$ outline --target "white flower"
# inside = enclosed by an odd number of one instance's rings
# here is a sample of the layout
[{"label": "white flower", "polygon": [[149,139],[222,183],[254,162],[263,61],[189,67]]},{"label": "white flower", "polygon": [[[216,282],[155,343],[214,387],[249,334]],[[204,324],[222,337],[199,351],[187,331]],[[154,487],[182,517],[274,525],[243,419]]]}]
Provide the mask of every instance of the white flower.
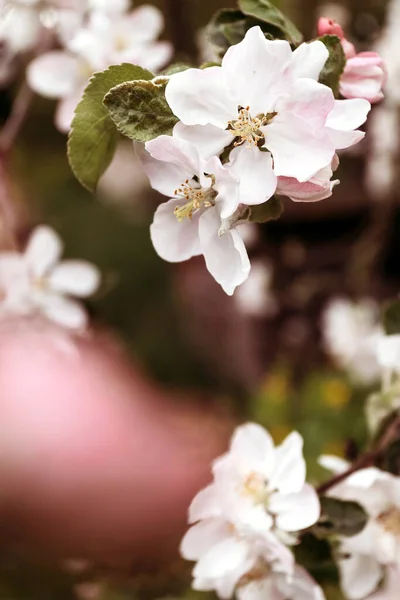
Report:
[{"label": "white flower", "polygon": [[21,2],[8,2],[4,0],[0,3],[0,39],[6,46],[9,52],[16,54],[30,50],[35,47],[39,39],[41,29],[41,25],[37,8],[34,4]]},{"label": "white flower", "polygon": [[377,344],[384,334],[379,321],[379,307],[374,300],[367,298],[355,302],[342,298],[338,298],[330,301],[323,314],[322,323],[323,340],[326,350],[338,364],[342,368],[357,382],[369,384],[379,379],[381,371],[377,358]]},{"label": "white flower", "polygon": [[292,544],[296,539],[295,532],[315,523],[319,517],[320,507],[316,492],[305,483],[305,465],[302,453],[302,440],[298,433],[293,433],[279,446],[275,448],[271,436],[260,426],[251,423],[238,428],[233,435],[229,452],[215,461],[213,465],[214,482],[196,495],[189,509],[189,521],[192,525],[182,540],[181,552],[185,559],[197,561],[193,571],[193,588],[200,590],[215,590],[221,598],[230,598],[236,589],[238,600],[258,600],[261,594],[268,591],[275,600],[322,598],[316,591],[318,587],[304,571],[295,567],[293,555],[284,543]]},{"label": "white flower", "polygon": [[203,253],[207,268],[212,275],[228,294],[233,294],[235,287],[241,284],[248,276],[250,269],[250,264],[244,244],[237,230],[226,225],[224,220],[230,216],[237,206],[239,190],[238,182],[216,157],[206,161],[200,157],[195,147],[186,141],[168,136],[161,136],[146,144],[147,155],[143,158],[144,168],[150,180],[152,187],[171,199],[157,208],[151,230],[152,242],[158,254],[165,260],[172,262],[180,262]]},{"label": "white flower", "polygon": [[[347,147],[360,141],[365,134],[353,130],[365,121],[370,105],[366,100],[335,101],[332,90],[316,81],[329,55],[326,47],[319,41],[303,44],[293,52],[286,41],[267,41],[259,27],[253,27],[247,33],[243,41],[229,48],[222,61],[222,65],[205,69],[190,69],[172,76],[166,88],[166,98],[174,113],[188,128],[187,134],[205,158],[219,153],[233,142],[236,146],[230,155],[243,164],[242,169],[251,169],[251,186],[263,191],[266,200],[275,192],[278,176],[291,177],[301,182],[307,182],[322,169],[330,165],[336,150]],[[255,162],[254,151],[260,153],[261,148],[265,150]]]},{"label": "white flower", "polygon": [[0,254],[0,313],[3,317],[11,315],[33,315],[41,313],[51,320],[71,329],[83,329],[87,322],[87,316],[81,304],[71,298],[72,295],[81,298],[90,296],[97,290],[100,280],[100,274],[97,268],[91,264],[84,261],[67,260],[59,263],[62,247],[62,243],[57,234],[48,227],[42,226],[35,229],[28,242],[25,252],[21,254],[17,252],[4,252]]},{"label": "white flower", "polygon": [[[400,478],[374,468],[366,468],[355,473],[329,491],[329,495],[345,500],[358,502],[365,510],[369,518],[367,525],[360,533],[354,536],[342,538],[339,557],[339,566],[341,578],[341,583],[346,595],[351,600],[362,600],[368,597],[377,587],[388,567],[400,568]],[[333,457],[322,457],[321,464],[335,472],[341,472],[346,469],[346,463]]]},{"label": "white flower", "polygon": [[396,373],[400,373],[400,335],[387,335],[389,336],[384,336],[378,341],[377,352],[378,361],[382,368]]},{"label": "white flower", "polygon": [[89,78],[96,71],[101,71],[112,65],[125,62],[133,63],[153,71],[167,64],[172,55],[172,47],[170,43],[156,40],[163,28],[163,19],[159,9],[144,5],[127,14],[113,14],[95,11],[90,16],[88,23],[79,29],[73,37],[65,40],[66,49],[62,51],[54,51],[43,54],[30,63],[27,70],[28,81],[33,90],[44,96],[61,99],[56,116],[56,125],[62,131],[67,132],[70,127],[74,112]]},{"label": "white flower", "polygon": [[392,567],[388,567],[386,571],[386,577],[381,589],[372,595],[368,597],[368,600],[398,600],[399,596],[400,584],[400,568]]}]

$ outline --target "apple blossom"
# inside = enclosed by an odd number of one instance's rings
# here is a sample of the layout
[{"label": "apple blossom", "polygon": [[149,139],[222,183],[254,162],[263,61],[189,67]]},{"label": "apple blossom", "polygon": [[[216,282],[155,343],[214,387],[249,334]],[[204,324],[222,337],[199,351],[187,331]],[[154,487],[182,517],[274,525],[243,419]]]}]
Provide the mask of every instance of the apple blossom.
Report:
[{"label": "apple blossom", "polygon": [[[380,581],[385,574],[389,575],[388,568],[400,568],[400,478],[372,467],[355,472],[328,492],[330,496],[349,501],[356,501],[364,508],[369,518],[367,525],[360,533],[354,536],[341,538],[338,559],[342,587],[349,600],[363,600],[376,590]],[[337,473],[343,472],[349,465],[344,461],[335,457],[322,457],[321,464]]]},{"label": "apple blossom", "polygon": [[195,147],[184,140],[168,136],[161,136],[145,144],[148,155],[143,157],[143,165],[153,188],[171,199],[157,208],[151,230],[152,242],[158,254],[165,260],[172,262],[180,262],[203,253],[207,268],[226,293],[231,295],[234,291],[248,276],[250,269],[250,264],[244,244],[237,230],[230,228],[228,217],[235,211],[238,202],[239,188],[238,180],[233,176],[229,169],[223,166],[217,156],[207,161],[200,157]]},{"label": "apple blossom", "polygon": [[35,315],[39,313],[68,328],[80,330],[86,326],[87,318],[84,308],[76,301],[70,297],[74,296],[84,298],[90,296],[97,290],[100,280],[100,273],[96,267],[85,261],[67,260],[59,263],[62,248],[62,244],[58,235],[49,227],[41,226],[35,229],[30,238],[24,253],[12,252],[4,252],[0,254],[0,313],[3,317],[11,315]]},{"label": "apple blossom", "polygon": [[27,70],[27,79],[32,89],[43,96],[60,99],[56,117],[56,126],[63,132],[69,131],[74,112],[89,78],[94,72],[103,70],[111,65],[125,62],[133,63],[153,71],[167,64],[172,55],[172,47],[170,43],[156,40],[163,28],[163,19],[159,9],[149,5],[143,5],[129,13],[117,14],[95,11],[89,16],[89,20],[69,39],[65,39],[65,50],[53,51],[43,54],[32,61]]},{"label": "apple blossom", "polygon": [[258,260],[252,264],[251,271],[248,278],[238,289],[235,295],[236,304],[241,312],[248,315],[261,318],[266,317],[270,317],[276,314],[278,309],[277,300],[273,294],[272,287],[273,270],[271,265],[265,261]]},{"label": "apple blossom", "polygon": [[383,329],[379,322],[379,307],[373,299],[367,298],[354,302],[344,298],[337,298],[331,300],[325,309],[322,318],[322,329],[324,345],[327,352],[341,368],[343,368],[356,382],[369,385],[380,378],[381,368],[377,359],[377,344],[384,334]]},{"label": "apple blossom", "polygon": [[[264,193],[265,201],[275,192],[278,176],[295,178],[302,183],[308,181],[319,171],[330,165],[336,151],[359,142],[365,134],[353,130],[365,121],[370,105],[366,100],[335,101],[332,90],[316,81],[328,57],[328,51],[321,41],[303,44],[293,52],[288,42],[279,40],[267,40],[259,27],[252,27],[241,42],[227,50],[221,65],[204,69],[189,69],[171,76],[166,89],[166,98],[172,110],[187,128],[186,139],[191,139],[205,159],[218,154],[226,147],[234,145],[231,156],[235,162],[242,163],[244,171],[250,163],[253,183]],[[257,154],[262,156],[255,161]]]},{"label": "apple blossom", "polygon": [[332,180],[333,171],[337,169],[339,161],[336,154],[331,165],[324,168],[317,172],[309,181],[300,183],[297,179],[286,177],[279,177],[276,194],[289,197],[293,202],[315,202],[331,197],[334,187],[340,183],[339,180]]},{"label": "apple blossom", "polygon": [[296,541],[296,532],[313,524],[319,519],[320,509],[318,497],[313,488],[305,483],[305,463],[302,454],[302,438],[294,431],[280,446],[275,447],[269,434],[259,425],[249,423],[237,428],[232,438],[229,452],[213,462],[214,482],[198,493],[189,509],[189,521],[192,525],[182,540],[181,552],[185,559],[197,561],[193,571],[194,580],[193,587],[199,590],[215,590],[221,598],[230,598],[236,589],[238,599],[258,599],[262,593],[269,591],[276,600],[315,598],[324,598],[318,587],[304,571],[295,566],[294,557],[286,545]]},{"label": "apple blossom", "polygon": [[318,23],[318,34],[322,36],[326,34],[335,35],[340,38],[346,58],[346,65],[340,79],[340,93],[345,98],[363,98],[367,100],[371,103],[376,103],[383,99],[382,89],[386,82],[387,78],[387,71],[385,63],[378,53],[374,52],[362,52],[356,55],[355,46],[346,39],[342,28],[334,21],[330,19],[321,18]]}]

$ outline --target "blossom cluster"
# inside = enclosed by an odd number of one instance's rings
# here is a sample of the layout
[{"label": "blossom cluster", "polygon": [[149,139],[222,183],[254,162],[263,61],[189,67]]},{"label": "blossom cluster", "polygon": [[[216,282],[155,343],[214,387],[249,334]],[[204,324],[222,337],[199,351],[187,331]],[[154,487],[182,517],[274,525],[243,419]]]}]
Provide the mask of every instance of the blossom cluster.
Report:
[{"label": "blossom cluster", "polygon": [[167,41],[156,41],[164,26],[163,16],[157,8],[151,5],[143,5],[131,11],[129,0],[50,0],[44,5],[40,0],[7,0],[0,16],[0,38],[6,42],[10,55],[36,48],[44,25],[57,33],[57,40],[63,49],[46,51],[32,60],[27,69],[27,80],[33,90],[46,97],[59,99],[56,117],[56,127],[63,132],[69,132],[75,109],[93,72],[102,71],[111,65],[128,62],[156,71],[166,65],[172,57],[172,45]]},{"label": "blossom cluster", "polygon": [[182,540],[181,552],[185,559],[197,561],[193,571],[193,588],[199,590],[215,590],[220,598],[229,599],[234,593],[239,600],[261,600],[266,597],[275,600],[323,600],[323,592],[304,569],[296,565],[290,547],[297,542],[297,532],[311,526],[320,518],[320,506],[318,496],[314,489],[305,482],[306,467],[302,452],[303,440],[297,432],[292,433],[276,448],[270,436],[260,425],[249,423],[237,428],[232,438],[229,451],[214,462],[212,469],[214,478],[212,483],[197,494],[189,508],[189,521],[192,525]]},{"label": "blossom cluster", "polygon": [[363,93],[349,99],[336,100],[330,88],[318,81],[329,56],[328,48],[319,40],[301,44],[294,52],[287,41],[266,39],[259,26],[250,28],[242,41],[228,49],[220,65],[201,69],[188,69],[170,76],[166,89],[166,100],[179,121],[170,136],[163,135],[146,143],[147,156],[143,160],[152,187],[170,199],[158,208],[151,229],[153,245],[160,256],[170,262],[179,262],[203,254],[208,271],[229,295],[249,277],[250,262],[239,228],[252,206],[264,204],[276,194],[288,197],[296,202],[315,202],[329,197],[338,181],[331,178],[338,165],[337,152],[360,142],[365,134],[356,129],[365,122],[371,105]]}]

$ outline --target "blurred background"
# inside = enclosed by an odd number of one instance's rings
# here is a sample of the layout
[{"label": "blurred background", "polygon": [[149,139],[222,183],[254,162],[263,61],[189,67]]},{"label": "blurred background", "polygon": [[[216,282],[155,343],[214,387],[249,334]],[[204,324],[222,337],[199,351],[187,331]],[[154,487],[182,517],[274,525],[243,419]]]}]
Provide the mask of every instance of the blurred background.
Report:
[{"label": "blurred background", "polygon": [[[150,243],[149,226],[160,197],[150,189],[129,142],[122,141],[116,158],[100,184],[96,197],[85,191],[73,177],[66,158],[66,136],[57,132],[53,122],[55,102],[36,96],[13,151],[7,174],[16,208],[18,236],[22,244],[35,224],[48,223],[63,237],[67,257],[87,259],[99,266],[104,276],[102,289],[89,305],[95,332],[79,343],[83,361],[78,365],[53,346],[52,330],[41,333],[7,327],[0,333],[1,433],[7,441],[0,444],[0,476],[4,470],[0,505],[0,600],[31,600],[207,597],[190,591],[190,566],[178,560],[178,541],[185,527],[186,509],[194,493],[207,482],[210,460],[225,449],[232,427],[241,420],[255,420],[268,428],[278,443],[294,427],[305,436],[310,478],[314,483],[326,476],[314,461],[323,451],[353,458],[367,435],[362,405],[369,390],[377,386],[372,366],[360,370],[344,357],[337,359],[323,335],[327,308],[338,298],[357,303],[361,344],[379,322],[379,304],[396,296],[400,289],[399,135],[400,91],[399,0],[348,0],[327,3],[314,0],[281,0],[280,8],[289,15],[308,40],[315,36],[318,16],[337,19],[358,50],[378,50],[387,62],[389,77],[385,101],[373,109],[365,141],[343,154],[337,175],[341,182],[332,197],[319,203],[294,203],[285,198],[282,219],[262,226],[247,225],[245,234],[253,267],[252,276],[232,298],[225,295],[206,270],[202,258],[173,266],[159,259]],[[172,41],[176,54],[173,62],[199,63],[208,57],[209,48],[199,33],[217,9],[232,6],[229,0],[156,0],[167,22],[163,37]],[[5,123],[24,72],[0,91],[0,116]],[[339,599],[334,572],[319,574],[329,598]],[[345,339],[350,327],[345,315],[338,326]]]}]

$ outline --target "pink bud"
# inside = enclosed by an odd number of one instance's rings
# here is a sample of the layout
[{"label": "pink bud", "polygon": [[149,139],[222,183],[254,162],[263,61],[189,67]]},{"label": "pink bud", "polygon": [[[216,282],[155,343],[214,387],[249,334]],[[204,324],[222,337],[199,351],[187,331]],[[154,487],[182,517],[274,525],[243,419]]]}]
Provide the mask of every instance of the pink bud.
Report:
[{"label": "pink bud", "polygon": [[334,35],[342,39],[344,38],[344,33],[342,27],[332,19],[321,17],[318,22],[318,36],[329,35]]},{"label": "pink bud", "polygon": [[382,89],[386,82],[387,78],[387,71],[385,63],[377,53],[373,52],[362,52],[347,60],[345,69],[340,81],[340,92],[343,97],[348,98],[363,98],[372,103],[380,101],[383,97]]}]

